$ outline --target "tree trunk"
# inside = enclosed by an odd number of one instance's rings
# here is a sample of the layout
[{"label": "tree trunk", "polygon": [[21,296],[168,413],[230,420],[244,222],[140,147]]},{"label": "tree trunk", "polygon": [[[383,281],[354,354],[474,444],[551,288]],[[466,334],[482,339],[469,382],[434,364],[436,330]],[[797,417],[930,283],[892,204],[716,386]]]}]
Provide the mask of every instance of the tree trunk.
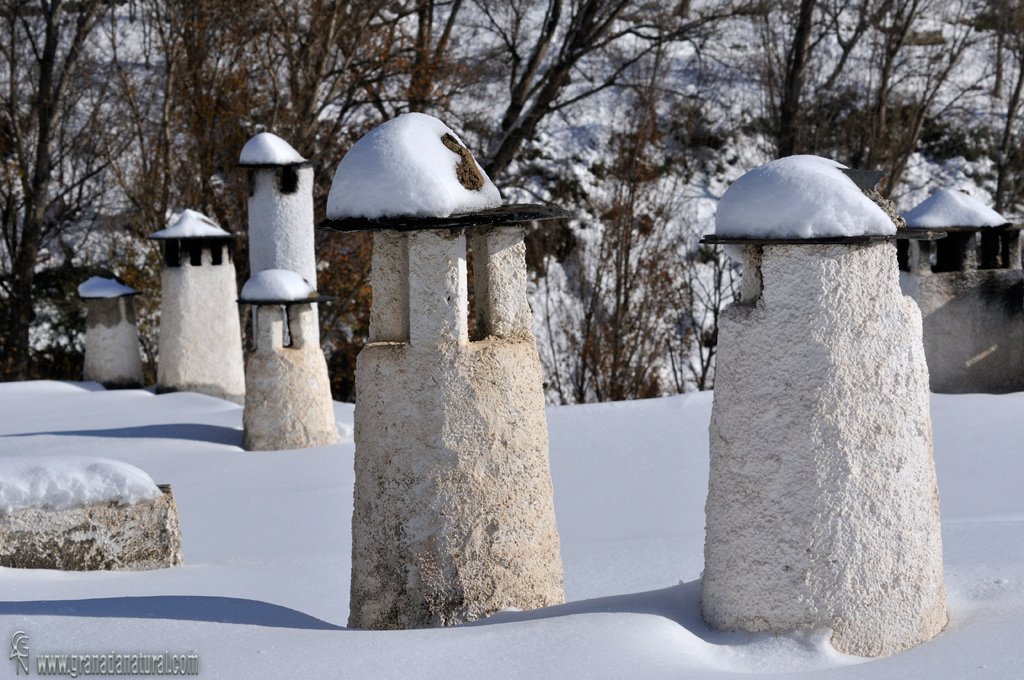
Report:
[{"label": "tree trunk", "polygon": [[801,0],[798,18],[791,47],[787,55],[787,68],[779,117],[777,153],[778,157],[790,156],[796,152],[800,130],[800,102],[804,85],[808,58],[811,29],[816,0]]},{"label": "tree trunk", "polygon": [[1012,207],[1009,195],[1009,157],[1013,150],[1014,130],[1024,88],[1024,53],[1019,55],[1017,79],[1007,109],[1007,114],[1002,137],[999,156],[997,160],[997,181],[994,204],[994,209],[1000,213]]}]

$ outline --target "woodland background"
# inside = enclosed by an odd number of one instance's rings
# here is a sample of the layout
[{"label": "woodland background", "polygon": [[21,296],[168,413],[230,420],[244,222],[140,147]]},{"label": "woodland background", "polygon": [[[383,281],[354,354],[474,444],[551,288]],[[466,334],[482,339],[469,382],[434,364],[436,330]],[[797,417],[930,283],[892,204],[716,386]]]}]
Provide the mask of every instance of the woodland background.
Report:
[{"label": "woodland background", "polygon": [[[337,162],[365,131],[405,111],[430,112],[455,129],[509,201],[551,202],[571,210],[575,218],[532,228],[527,241],[531,299],[549,401],[557,404],[652,397],[713,387],[717,315],[733,296],[737,267],[724,253],[696,242],[713,227],[714,206],[729,182],[767,159],[810,152],[856,167],[885,170],[882,192],[907,210],[936,189],[953,186],[971,191],[1016,222],[1024,204],[1024,125],[1020,113],[1024,74],[1024,0],[679,0],[351,0],[0,0],[0,380],[81,379],[84,315],[75,287],[98,267],[110,268],[136,289],[146,377],[153,382],[158,352],[160,257],[148,235],[165,227],[185,208],[201,211],[240,237],[235,257],[240,286],[247,278],[245,174],[234,167],[243,144],[259,131],[275,132],[317,165],[315,202],[320,219]],[[355,357],[367,337],[370,239],[364,235],[319,234],[319,290],[342,298],[320,310],[334,399],[352,401]]]}]

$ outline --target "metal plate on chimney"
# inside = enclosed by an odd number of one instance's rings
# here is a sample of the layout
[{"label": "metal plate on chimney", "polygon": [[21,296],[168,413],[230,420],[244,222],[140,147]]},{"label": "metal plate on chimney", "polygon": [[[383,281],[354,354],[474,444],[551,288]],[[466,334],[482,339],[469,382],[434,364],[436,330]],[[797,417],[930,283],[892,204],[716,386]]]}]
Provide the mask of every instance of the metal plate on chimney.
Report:
[{"label": "metal plate on chimney", "polygon": [[334,295],[319,295],[313,297],[294,299],[247,299],[239,298],[236,302],[241,304],[260,305],[269,305],[290,306],[300,304],[331,302],[341,299]]},{"label": "metal plate on chimney", "polygon": [[302,168],[316,167],[315,161],[304,160],[302,161],[295,161],[279,163],[246,163],[238,162],[233,166],[240,169],[276,169],[286,167],[290,167],[299,169]]},{"label": "metal plate on chimney", "polygon": [[778,245],[782,244],[797,245],[828,244],[861,244],[875,242],[899,240],[921,240],[934,241],[945,237],[946,233],[940,230],[920,229],[898,229],[895,234],[882,235],[874,234],[847,236],[807,238],[784,238],[780,239],[729,237],[722,237],[712,234],[705,235],[700,239],[700,244],[719,245]]},{"label": "metal plate on chimney", "polygon": [[941,231],[954,233],[961,232],[985,232],[987,231],[998,232],[1006,230],[1024,230],[1024,224],[1018,224],[1006,223],[1006,224],[995,226],[986,226],[982,227],[976,226],[957,226],[953,225],[941,227]]},{"label": "metal plate on chimney", "polygon": [[538,220],[564,219],[572,216],[569,212],[559,207],[534,204],[511,204],[492,209],[471,213],[457,214],[446,217],[392,216],[373,219],[358,217],[338,219],[326,219],[317,225],[317,229],[339,232],[353,232],[379,230],[409,231],[509,224]]}]

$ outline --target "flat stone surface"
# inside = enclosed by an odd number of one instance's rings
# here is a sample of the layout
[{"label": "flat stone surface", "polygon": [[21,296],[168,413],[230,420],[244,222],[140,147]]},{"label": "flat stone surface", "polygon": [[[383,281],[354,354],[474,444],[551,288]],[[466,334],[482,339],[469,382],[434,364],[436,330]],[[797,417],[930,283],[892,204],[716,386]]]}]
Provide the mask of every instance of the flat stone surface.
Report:
[{"label": "flat stone surface", "polygon": [[377,230],[383,229],[401,231],[410,231],[428,229],[443,229],[502,224],[511,224],[528,221],[571,218],[571,214],[562,208],[533,204],[511,204],[496,208],[465,214],[454,214],[447,217],[400,216],[372,219],[359,217],[323,220],[317,225],[317,229],[342,232]]}]

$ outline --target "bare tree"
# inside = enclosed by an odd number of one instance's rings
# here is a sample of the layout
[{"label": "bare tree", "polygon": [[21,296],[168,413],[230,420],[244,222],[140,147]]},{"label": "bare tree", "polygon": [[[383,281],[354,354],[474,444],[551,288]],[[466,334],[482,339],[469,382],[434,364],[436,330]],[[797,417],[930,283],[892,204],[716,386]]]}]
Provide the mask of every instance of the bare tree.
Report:
[{"label": "bare tree", "polygon": [[693,388],[701,391],[713,389],[717,357],[719,320],[722,312],[736,297],[739,265],[730,259],[718,246],[699,245],[688,249],[676,260],[676,275],[683,284],[674,288],[671,310],[673,324],[670,330],[668,351],[675,391],[681,393]]},{"label": "bare tree", "polygon": [[[533,139],[541,124],[552,113],[567,109],[599,92],[620,85],[631,67],[664,44],[703,38],[709,26],[730,13],[728,1],[708,2],[700,12],[689,10],[683,2],[672,12],[655,3],[649,5],[626,0],[475,0],[486,19],[484,28],[495,36],[495,50],[486,58],[497,69],[492,78],[507,83],[507,102],[491,135],[490,148],[482,160],[483,167],[492,178],[501,177],[527,141]],[[542,17],[535,26],[532,22],[534,17]],[[575,80],[579,85],[568,87]]]},{"label": "bare tree", "polygon": [[[923,0],[897,0],[887,15],[889,23],[882,28],[877,75],[878,85],[875,91],[868,137],[860,153],[866,167],[879,167],[887,172],[883,193],[888,196],[901,179],[909,159],[916,149],[928,116],[941,114],[935,109],[940,97],[951,85],[951,77],[968,47],[976,40],[971,21],[978,10],[976,3],[967,2],[956,4],[954,12],[943,17],[949,35],[927,36],[915,35],[913,31],[924,4]],[[909,46],[917,53],[905,61],[907,67],[901,74],[899,58]],[[947,93],[947,104],[962,95],[961,91]],[[889,120],[889,110],[900,111],[899,120]]]},{"label": "bare tree", "polygon": [[585,210],[599,219],[582,235],[565,266],[567,289],[560,309],[547,308],[547,321],[558,320],[547,332],[548,346],[544,348],[552,389],[564,404],[661,396],[667,389],[663,383],[667,336],[664,332],[674,289],[678,284],[670,263],[679,242],[671,226],[676,212],[679,186],[665,168],[658,106],[662,93],[658,86],[663,73],[662,50],[656,50],[640,69],[643,79],[631,86],[626,107],[632,113],[625,128],[613,136],[614,157],[602,172],[605,192],[589,201]]},{"label": "bare tree", "polygon": [[[1024,94],[1024,4],[1017,0],[1000,0],[1002,15],[1007,20],[999,30],[1000,39],[1006,55],[1016,70],[1016,76],[1006,106],[1006,113],[1000,137],[996,162],[997,172],[995,196],[995,209],[1000,212],[1008,212],[1024,201],[1024,151],[1022,147],[1022,136],[1019,130],[1021,105]],[[994,98],[999,99],[998,93]]]},{"label": "bare tree", "polygon": [[5,0],[0,7],[0,54],[3,76],[0,98],[0,137],[4,170],[0,183],[0,225],[4,246],[0,258],[0,373],[5,380],[27,379],[30,374],[30,329],[35,318],[34,281],[45,249],[59,250],[59,239],[72,225],[95,216],[95,202],[102,189],[97,185],[105,163],[92,146],[97,132],[104,126],[105,78],[92,69],[90,39],[108,6],[100,0],[66,3],[59,0]]}]

